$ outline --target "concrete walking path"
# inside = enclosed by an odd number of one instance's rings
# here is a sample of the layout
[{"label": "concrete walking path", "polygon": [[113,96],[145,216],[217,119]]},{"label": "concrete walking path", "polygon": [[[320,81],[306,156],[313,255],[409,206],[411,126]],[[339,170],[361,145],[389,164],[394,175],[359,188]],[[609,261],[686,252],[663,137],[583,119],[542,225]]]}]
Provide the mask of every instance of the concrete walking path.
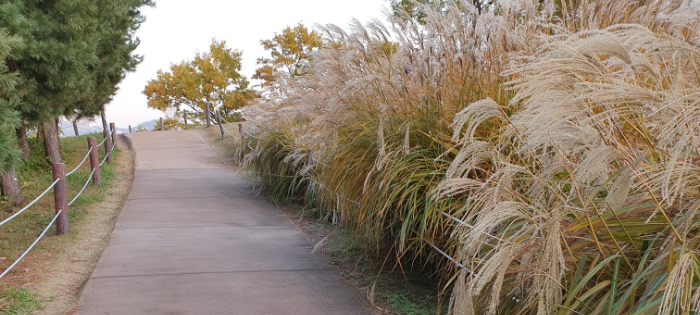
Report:
[{"label": "concrete walking path", "polygon": [[372,314],[365,301],[340,281],[337,270],[325,265],[321,257],[311,253],[312,246],[292,223],[269,203],[252,194],[246,180],[224,165],[196,131],[173,131],[128,134],[136,153],[136,172],[132,190],[119,216],[110,241],[86,285],[78,302],[82,315],[191,314],[348,314]]}]

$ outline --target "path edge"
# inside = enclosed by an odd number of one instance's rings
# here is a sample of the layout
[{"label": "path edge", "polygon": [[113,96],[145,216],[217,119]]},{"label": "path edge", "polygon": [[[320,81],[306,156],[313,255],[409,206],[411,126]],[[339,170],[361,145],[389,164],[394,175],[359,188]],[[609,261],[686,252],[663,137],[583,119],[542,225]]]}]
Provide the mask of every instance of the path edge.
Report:
[{"label": "path edge", "polygon": [[110,223],[109,232],[106,236],[107,241],[100,245],[99,253],[95,259],[89,264],[89,271],[85,278],[78,287],[73,297],[73,307],[65,314],[73,314],[80,310],[80,306],[78,303],[82,294],[90,279],[106,248],[109,244],[111,240],[111,236],[116,226],[118,219],[133,188],[134,179],[136,175],[135,171],[136,165],[136,152],[133,147],[131,140],[128,136],[121,134],[118,136],[119,140],[117,146],[120,149],[125,149],[132,153],[133,155],[127,166],[129,177],[126,192],[122,199],[120,206],[115,210],[116,214]]}]

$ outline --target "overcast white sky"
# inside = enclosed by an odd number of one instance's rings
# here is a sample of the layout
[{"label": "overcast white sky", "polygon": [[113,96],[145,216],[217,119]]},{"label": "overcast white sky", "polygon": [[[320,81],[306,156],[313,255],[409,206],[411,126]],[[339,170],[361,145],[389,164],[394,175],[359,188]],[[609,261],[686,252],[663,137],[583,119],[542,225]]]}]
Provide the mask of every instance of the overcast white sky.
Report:
[{"label": "overcast white sky", "polygon": [[365,23],[373,18],[384,19],[382,9],[388,3],[384,0],[268,0],[264,1],[222,0],[156,0],[156,8],[143,8],[142,13],[147,17],[137,34],[141,41],[136,53],[145,56],[145,60],[140,64],[135,72],[127,74],[113,100],[106,108],[106,114],[109,121],[122,128],[163,116],[162,112],[148,109],[146,97],[141,92],[149,79],[155,78],[158,69],[167,70],[171,63],[193,58],[197,51],[207,51],[212,37],[221,40],[226,40],[228,47],[244,51],[242,73],[250,79],[254,71],[256,58],[267,55],[258,42],[262,39],[273,38],[275,32],[279,33],[286,27],[302,22],[309,28],[317,24],[334,24],[346,27],[353,17]]}]

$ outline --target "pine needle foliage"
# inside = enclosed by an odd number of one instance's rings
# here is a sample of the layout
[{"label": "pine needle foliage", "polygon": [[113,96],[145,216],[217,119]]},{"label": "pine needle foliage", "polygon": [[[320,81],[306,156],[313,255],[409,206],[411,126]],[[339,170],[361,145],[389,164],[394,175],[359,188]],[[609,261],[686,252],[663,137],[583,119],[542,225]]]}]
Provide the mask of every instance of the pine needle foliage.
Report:
[{"label": "pine needle foliage", "polygon": [[[696,103],[700,92],[700,5],[693,1],[596,1],[504,0],[478,7],[471,1],[411,3],[411,12],[398,10],[387,14],[389,22],[354,23],[348,31],[331,24],[320,28],[325,43],[297,77],[286,77],[247,113],[249,129],[256,131],[260,140],[248,138],[241,147],[248,166],[262,178],[262,183],[289,198],[304,198],[306,203],[326,207],[330,221],[353,228],[377,248],[388,239],[398,254],[408,260],[439,261],[453,292],[450,314],[697,314],[700,310],[699,217],[700,106]],[[428,245],[437,246],[453,257],[461,268],[437,255]]]},{"label": "pine needle foliage", "polygon": [[[19,125],[19,113],[15,110],[18,103],[18,98],[11,93],[18,81],[17,75],[9,72],[7,64],[0,62],[0,172],[8,171],[19,164],[20,156],[20,152],[16,145],[16,141],[14,133],[15,126]],[[23,45],[21,39],[15,36],[10,36],[8,32],[4,29],[0,28],[0,61],[10,57],[13,50]]]},{"label": "pine needle foliage", "polygon": [[24,120],[31,122],[52,121],[60,115],[74,116],[77,110],[85,116],[92,116],[100,112],[116,91],[116,86],[128,71],[132,71],[142,58],[131,54],[138,44],[135,33],[143,19],[138,9],[144,5],[153,5],[151,0],[130,0],[110,1],[76,0],[40,1],[30,0],[11,0],[0,3],[0,27],[6,28],[9,33],[22,39],[25,44],[10,57],[3,60],[9,67],[11,72],[19,74],[19,82],[13,90],[13,95],[20,99],[19,109]]}]

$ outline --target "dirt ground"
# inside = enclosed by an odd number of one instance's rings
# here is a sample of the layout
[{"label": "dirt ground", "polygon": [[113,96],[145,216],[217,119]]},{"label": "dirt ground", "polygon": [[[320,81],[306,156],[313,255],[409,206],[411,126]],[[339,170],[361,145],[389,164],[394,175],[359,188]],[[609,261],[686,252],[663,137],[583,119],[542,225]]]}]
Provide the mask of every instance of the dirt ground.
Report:
[{"label": "dirt ground", "polygon": [[81,286],[87,279],[108,241],[116,219],[131,189],[134,173],[134,154],[128,147],[123,137],[117,142],[117,146],[121,151],[115,161],[114,172],[115,176],[106,192],[102,201],[92,204],[84,220],[74,223],[71,227],[72,233],[63,237],[49,237],[42,241],[42,248],[52,249],[59,248],[61,250],[43,250],[31,253],[26,257],[27,263],[23,264],[23,272],[26,276],[23,286],[36,293],[41,301],[42,309],[33,313],[44,315],[68,314],[75,310],[74,304],[80,293]]}]

